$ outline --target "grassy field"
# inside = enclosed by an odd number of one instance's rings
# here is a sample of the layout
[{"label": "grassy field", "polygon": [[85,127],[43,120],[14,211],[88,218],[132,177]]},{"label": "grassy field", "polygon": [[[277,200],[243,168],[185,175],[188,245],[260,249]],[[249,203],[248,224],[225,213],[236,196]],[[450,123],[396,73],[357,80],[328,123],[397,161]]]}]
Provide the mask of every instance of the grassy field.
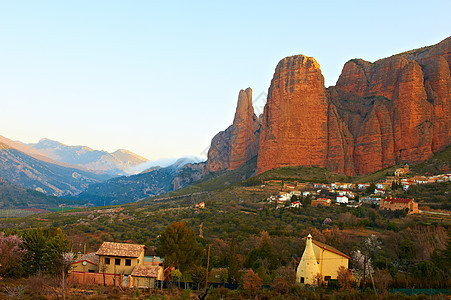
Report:
[{"label": "grassy field", "polygon": [[0,218],[21,218],[30,216],[36,214],[36,212],[29,211],[21,209],[0,209]]}]

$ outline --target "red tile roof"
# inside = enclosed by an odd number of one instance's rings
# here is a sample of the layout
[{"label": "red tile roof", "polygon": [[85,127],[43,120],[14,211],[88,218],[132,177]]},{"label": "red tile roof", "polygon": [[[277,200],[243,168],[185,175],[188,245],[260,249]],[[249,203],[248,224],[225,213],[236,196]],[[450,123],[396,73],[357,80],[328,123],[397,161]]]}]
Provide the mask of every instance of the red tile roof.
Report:
[{"label": "red tile roof", "polygon": [[406,204],[412,202],[410,201],[414,201],[414,199],[395,198],[391,198],[389,197],[383,200],[386,201],[387,201],[391,203],[401,203]]}]

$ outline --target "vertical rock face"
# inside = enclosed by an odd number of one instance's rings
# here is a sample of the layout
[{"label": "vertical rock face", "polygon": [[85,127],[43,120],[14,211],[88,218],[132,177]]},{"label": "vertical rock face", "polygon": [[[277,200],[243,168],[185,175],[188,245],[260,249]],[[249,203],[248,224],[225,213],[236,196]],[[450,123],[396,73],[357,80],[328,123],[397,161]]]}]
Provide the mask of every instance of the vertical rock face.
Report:
[{"label": "vertical rock face", "polygon": [[259,173],[277,167],[302,164],[309,165],[325,166],[327,155],[327,134],[328,104],[326,90],[324,86],[324,79],[321,73],[319,65],[313,58],[300,55],[286,58],[279,62],[269,89],[268,98],[263,115],[257,171]]},{"label": "vertical rock face", "polygon": [[[451,84],[450,71],[450,37],[436,45],[410,51],[371,63],[361,60],[352,60],[345,65],[336,86],[329,88],[329,99],[337,108],[338,115],[345,123],[353,138],[353,157],[354,171],[348,170],[330,159],[328,167],[332,170],[352,175],[369,173],[402,162],[418,163],[431,157],[434,153],[442,150],[450,144],[451,114],[450,91]],[[333,150],[329,141],[328,154]]]},{"label": "vertical rock face", "polygon": [[239,93],[237,107],[234,120],[232,125],[224,131],[217,134],[213,139],[208,154],[207,166],[206,169],[207,173],[225,170],[232,170],[240,167],[252,158],[258,154],[260,125],[259,121],[254,112],[252,104],[252,90],[248,88],[245,90],[241,90]]},{"label": "vertical rock face", "polygon": [[234,120],[231,131],[230,144],[231,144],[230,151],[229,165],[228,169],[231,170],[241,167],[246,162],[258,154],[260,124],[254,112],[252,101],[252,90],[248,87],[244,92],[242,89],[239,93],[238,102]]},{"label": "vertical rock face", "polygon": [[360,59],[350,60],[344,67],[336,86],[325,90],[318,64],[313,59],[302,56],[288,57],[281,61],[276,68],[265,108],[261,132],[258,162],[258,173],[274,168],[287,165],[324,166],[333,171],[350,175],[370,173],[401,162],[417,163],[430,158],[434,153],[442,150],[450,144],[451,116],[450,89],[451,85],[450,72],[450,37],[436,45],[410,51],[371,63]]},{"label": "vertical rock face", "polygon": [[360,59],[355,59],[346,63],[336,85],[326,89],[319,65],[313,58],[300,55],[284,58],[277,66],[268,92],[268,96],[261,122],[261,129],[252,107],[252,98],[250,89],[240,92],[237,110],[233,125],[213,138],[208,157],[207,168],[209,172],[237,168],[258,153],[257,173],[283,166],[321,166],[333,171],[350,175],[370,173],[401,162],[417,163],[425,160],[451,144],[451,77],[450,73],[451,55],[451,36],[436,45],[406,52],[371,63]]}]

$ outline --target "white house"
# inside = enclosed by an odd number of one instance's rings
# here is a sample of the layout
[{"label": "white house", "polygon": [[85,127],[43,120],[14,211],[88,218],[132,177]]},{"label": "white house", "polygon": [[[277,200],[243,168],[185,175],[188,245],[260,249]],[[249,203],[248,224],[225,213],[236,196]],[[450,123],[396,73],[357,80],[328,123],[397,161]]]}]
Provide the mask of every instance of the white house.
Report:
[{"label": "white house", "polygon": [[285,202],[291,199],[291,194],[289,193],[280,193],[279,195],[278,202]]},{"label": "white house", "polygon": [[348,203],[349,200],[347,196],[342,195],[338,195],[336,199],[337,203]]}]

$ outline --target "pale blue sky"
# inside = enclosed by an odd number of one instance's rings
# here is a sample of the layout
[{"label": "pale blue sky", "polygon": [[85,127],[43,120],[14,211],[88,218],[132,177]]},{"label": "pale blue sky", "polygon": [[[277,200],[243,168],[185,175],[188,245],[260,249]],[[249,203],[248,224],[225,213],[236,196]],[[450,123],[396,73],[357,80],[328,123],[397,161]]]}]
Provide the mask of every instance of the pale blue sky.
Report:
[{"label": "pale blue sky", "polygon": [[[124,147],[150,159],[188,155],[201,155],[214,135],[232,122],[239,90],[250,87],[254,90],[254,98],[267,91],[277,62],[285,56],[303,54],[314,57],[320,64],[327,86],[334,85],[345,62],[355,57],[372,61],[404,51],[437,43],[450,35],[451,23],[450,19],[451,1],[245,1],[92,1],[0,1],[0,134],[12,139],[33,143],[44,136],[71,145],[84,145],[109,151]],[[256,102],[258,112],[265,101]]]}]

